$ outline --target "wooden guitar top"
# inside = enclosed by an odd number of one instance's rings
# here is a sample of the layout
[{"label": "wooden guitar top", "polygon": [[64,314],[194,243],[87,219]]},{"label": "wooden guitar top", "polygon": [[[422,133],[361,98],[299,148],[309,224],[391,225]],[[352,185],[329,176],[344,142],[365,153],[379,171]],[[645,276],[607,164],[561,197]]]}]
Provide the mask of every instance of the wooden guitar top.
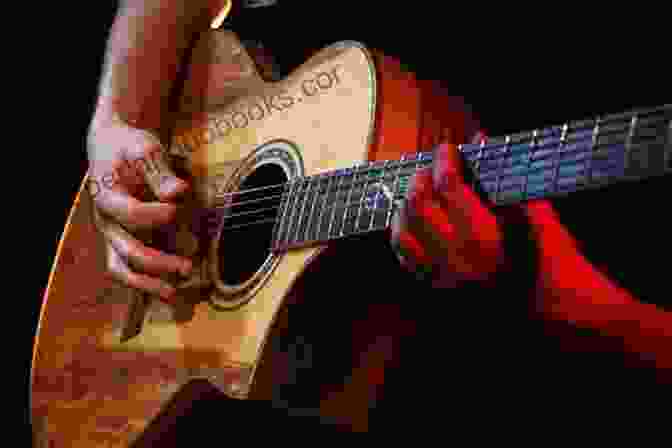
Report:
[{"label": "wooden guitar top", "polygon": [[[84,179],[63,234],[45,295],[36,338],[32,374],[31,405],[36,437],[49,447],[125,446],[142,432],[182,385],[194,378],[206,378],[230,396],[244,398],[252,385],[252,377],[269,330],[280,305],[296,279],[319,248],[298,250],[278,257],[273,269],[243,306],[228,311],[215,308],[203,290],[185,290],[174,309],[153,299],[140,321],[140,333],[122,343],[121,334],[137,294],[113,282],[105,273],[102,240],[91,222],[91,203]],[[185,143],[192,144],[185,166],[194,175],[193,184],[204,204],[212,198],[207,195],[228,179],[237,165],[253,156],[258,147],[277,138],[292,142],[297,151],[296,175],[307,175],[365,161],[373,133],[376,90],[374,65],[368,52],[358,44],[345,42],[322,50],[282,82],[264,83],[246,52],[232,33],[218,32],[208,34],[195,50],[198,56],[185,90],[184,110],[208,108],[207,116],[196,112],[180,122],[170,151],[183,153]],[[239,66],[239,77],[218,74]],[[214,49],[217,59],[200,65],[198,61],[212,55]]]}]

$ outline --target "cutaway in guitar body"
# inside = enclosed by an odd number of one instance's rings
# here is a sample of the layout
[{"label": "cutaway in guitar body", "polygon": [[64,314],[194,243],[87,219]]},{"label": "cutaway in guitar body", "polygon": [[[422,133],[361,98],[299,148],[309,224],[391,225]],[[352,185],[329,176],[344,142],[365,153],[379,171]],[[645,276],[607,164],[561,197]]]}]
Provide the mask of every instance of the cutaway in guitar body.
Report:
[{"label": "cutaway in guitar body", "polygon": [[[49,447],[126,447],[143,432],[179,389],[194,378],[205,378],[230,397],[247,398],[253,383],[254,373],[274,318],[297,278],[322,248],[316,246],[274,255],[254,238],[259,234],[244,230],[232,237],[215,228],[207,248],[198,248],[203,264],[193,278],[186,282],[174,309],[153,300],[136,309],[136,330],[122,338],[135,299],[134,293],[117,285],[105,275],[102,242],[91,222],[91,200],[83,182],[66,226],[44,298],[36,339],[32,370],[31,405],[36,437]],[[198,205],[212,207],[227,205],[227,194],[242,188],[279,184],[296,177],[349,166],[366,161],[374,138],[376,110],[376,72],[370,52],[356,43],[344,42],[329,47],[315,55],[286,79],[276,83],[264,83],[255,70],[225,92],[239,91],[240,95],[234,98],[210,92],[209,100],[221,101],[209,114],[193,114],[177,128],[171,152],[186,157],[184,167],[192,173]],[[220,43],[231,45],[230,57],[253,68],[235,35],[217,32]],[[191,84],[191,95],[208,95]],[[265,228],[267,238],[273,226]]]}]

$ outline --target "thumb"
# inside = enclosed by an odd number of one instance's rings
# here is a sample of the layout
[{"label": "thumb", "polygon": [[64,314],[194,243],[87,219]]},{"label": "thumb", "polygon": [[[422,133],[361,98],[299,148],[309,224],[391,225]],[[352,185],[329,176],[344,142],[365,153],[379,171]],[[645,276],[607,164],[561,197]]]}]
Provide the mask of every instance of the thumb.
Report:
[{"label": "thumb", "polygon": [[144,131],[147,142],[141,156],[140,163],[136,162],[139,166],[146,183],[150,188],[153,194],[162,201],[172,201],[183,194],[188,190],[189,186],[187,182],[177,177],[169,162],[169,159],[164,147],[158,138],[150,132]]}]

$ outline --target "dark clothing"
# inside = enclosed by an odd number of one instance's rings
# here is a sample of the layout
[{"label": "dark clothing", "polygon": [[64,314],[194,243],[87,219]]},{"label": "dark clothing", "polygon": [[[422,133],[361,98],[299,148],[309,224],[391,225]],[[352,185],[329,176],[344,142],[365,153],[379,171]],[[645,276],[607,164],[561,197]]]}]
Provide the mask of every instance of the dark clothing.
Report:
[{"label": "dark clothing", "polygon": [[[387,370],[382,392],[371,405],[369,432],[382,435],[399,432],[459,430],[464,423],[484,424],[544,422],[554,426],[554,418],[593,419],[607,415],[649,415],[668,400],[669,389],[656,385],[652,370],[626,369],[622,353],[585,350],[578,352],[561,348],[559,337],[551,335],[540,321],[528,318],[526,296],[511,290],[486,290],[473,287],[445,291],[432,290],[402,271],[382,235],[367,240],[343,242],[320,262],[320,271],[308,272],[299,285],[309,299],[291,307],[288,333],[281,342],[294,356],[294,382],[281,387],[274,402],[242,402],[228,399],[216,393],[196,404],[189,415],[181,419],[165,440],[188,441],[199,428],[235,417],[236,425],[249,425],[251,430],[267,424],[281,434],[304,434],[307,430],[320,429],[323,434],[347,429],[318,415],[320,385],[347,382],[358,349],[362,344],[352,338],[352,323],[371,315],[371,310],[395,309],[403,318],[414,322],[417,331],[402,336],[394,365]],[[329,281],[329,292],[324,292],[324,275],[337,277],[337,281]],[[580,345],[594,336],[580,333],[574,343]],[[386,330],[384,317],[376,320],[382,331]]]}]

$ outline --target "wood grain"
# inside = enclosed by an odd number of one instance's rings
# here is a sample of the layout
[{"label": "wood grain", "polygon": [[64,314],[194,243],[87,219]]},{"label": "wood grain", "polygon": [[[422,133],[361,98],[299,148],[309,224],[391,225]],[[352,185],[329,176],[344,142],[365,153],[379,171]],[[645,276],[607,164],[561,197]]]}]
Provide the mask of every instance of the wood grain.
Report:
[{"label": "wood grain", "polygon": [[[264,344],[284,301],[292,295],[292,286],[323,248],[298,249],[281,257],[272,275],[245,305],[234,310],[220,311],[213,309],[202,290],[185,290],[182,299],[187,310],[172,309],[155,301],[151,305],[139,334],[122,344],[120,337],[134,293],[114,283],[105,273],[101,238],[91,223],[91,202],[83,183],[68,219],[43,301],[36,338],[32,372],[31,405],[36,437],[48,447],[125,447],[140,436],[185,385],[195,378],[205,378],[229,396],[244,399],[250,393],[256,368],[262,356]],[[368,159],[398,158],[403,153],[416,152],[424,133],[441,131],[437,126],[423,128],[417,93],[421,87],[410,74],[405,74],[394,61],[376,53],[375,58],[361,46],[347,41],[321,50],[287,78],[277,83],[265,82],[236,37],[231,33],[219,31],[206,34],[199,44],[185,89],[184,114],[177,126],[173,143],[197,142],[184,168],[192,174],[198,201],[207,205],[209,185],[268,141],[282,137],[300,147],[304,171],[308,175],[353,165]],[[381,358],[382,349],[363,354],[356,381],[322,406],[326,415],[348,416],[350,427],[366,431],[366,412],[350,412],[348,403],[365,403],[382,379],[386,355]],[[204,131],[209,125],[274,95],[294,97],[293,105],[270,110],[261,120],[251,120],[218,138],[203,138]],[[272,382],[272,361],[259,378]],[[457,133],[464,126],[465,118],[451,121]],[[395,347],[394,343],[382,338],[381,347]],[[261,383],[255,387],[261,396],[267,388]]]}]

